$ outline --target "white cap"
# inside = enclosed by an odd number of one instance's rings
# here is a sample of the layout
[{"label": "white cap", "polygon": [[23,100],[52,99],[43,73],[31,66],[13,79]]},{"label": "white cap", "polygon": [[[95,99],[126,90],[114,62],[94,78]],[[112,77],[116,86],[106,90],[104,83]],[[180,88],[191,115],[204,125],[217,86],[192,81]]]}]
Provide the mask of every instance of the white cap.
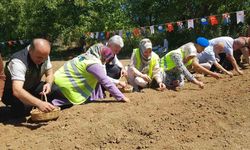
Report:
[{"label": "white cap", "polygon": [[114,44],[119,45],[122,49],[124,45],[124,43],[122,37],[119,36],[119,35],[115,35],[113,36],[109,39],[108,44]]}]

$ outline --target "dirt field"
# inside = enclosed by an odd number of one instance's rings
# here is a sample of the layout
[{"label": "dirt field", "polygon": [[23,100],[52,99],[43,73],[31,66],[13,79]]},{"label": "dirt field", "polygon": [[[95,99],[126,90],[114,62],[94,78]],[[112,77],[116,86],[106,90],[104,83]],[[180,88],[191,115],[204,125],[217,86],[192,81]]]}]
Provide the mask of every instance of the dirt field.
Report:
[{"label": "dirt field", "polygon": [[[185,86],[181,91],[173,91],[167,90],[163,92],[159,92],[151,89],[147,89],[140,93],[135,93],[125,94],[131,99],[131,103],[123,103],[115,102],[111,99],[99,102],[76,106],[63,110],[58,120],[38,124],[27,121],[30,118],[18,119],[10,119],[6,118],[2,102],[0,105],[0,149],[42,149],[111,149],[157,149],[155,150],[164,149],[170,150],[183,149],[187,150],[216,149],[233,149],[250,149],[250,69],[246,69],[243,76],[235,76],[232,78],[226,76],[222,79],[218,80],[208,77],[202,79],[206,84],[204,89],[200,89],[195,85],[187,82]],[[63,62],[52,62],[57,69]]]}]

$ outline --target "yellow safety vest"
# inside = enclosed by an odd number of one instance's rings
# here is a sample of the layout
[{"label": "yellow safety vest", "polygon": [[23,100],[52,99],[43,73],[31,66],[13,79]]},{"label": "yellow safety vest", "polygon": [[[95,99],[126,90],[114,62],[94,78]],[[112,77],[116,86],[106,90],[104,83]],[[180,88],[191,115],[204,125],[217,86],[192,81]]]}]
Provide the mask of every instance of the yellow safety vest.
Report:
[{"label": "yellow safety vest", "polygon": [[65,63],[60,69],[55,72],[54,77],[55,77],[54,81],[56,84],[60,89],[63,94],[71,103],[76,104],[80,104],[84,102],[88,99],[92,92],[95,88],[98,81],[97,80],[94,76],[94,75],[90,73],[86,70],[88,66],[92,64],[101,63],[96,60],[91,60],[87,59],[82,55],[79,56]]},{"label": "yellow safety vest", "polygon": [[[171,57],[173,55],[171,54],[178,53],[181,55],[182,59],[184,59],[184,51],[183,53],[182,49],[178,49],[176,50],[170,51],[170,52],[165,55],[165,56],[160,59],[160,64],[161,68],[165,71],[167,71],[171,70],[176,67],[176,65],[174,61],[173,61]],[[190,60],[184,65],[187,66],[191,65],[193,61],[191,60],[193,59]]]},{"label": "yellow safety vest", "polygon": [[[153,70],[156,64],[159,59],[159,57],[156,53],[152,52],[152,56],[150,57],[152,57],[150,61],[149,68],[149,69],[148,75],[151,79],[153,75]],[[136,58],[136,68],[139,69],[141,65],[141,57],[139,48],[137,48],[133,50]]]}]

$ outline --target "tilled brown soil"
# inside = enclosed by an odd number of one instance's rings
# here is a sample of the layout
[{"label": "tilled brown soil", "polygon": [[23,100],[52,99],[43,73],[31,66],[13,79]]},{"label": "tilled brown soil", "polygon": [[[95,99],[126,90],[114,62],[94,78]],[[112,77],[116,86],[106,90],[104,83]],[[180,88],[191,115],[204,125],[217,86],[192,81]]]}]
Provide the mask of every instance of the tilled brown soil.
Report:
[{"label": "tilled brown soil", "polygon": [[[11,119],[5,116],[3,104],[0,103],[0,141],[0,149],[81,149],[169,149],[193,149],[250,149],[250,86],[250,69],[246,69],[243,76],[235,76],[232,78],[225,76],[219,80],[208,77],[202,79],[206,84],[204,89],[200,89],[195,85],[190,83],[186,83],[185,87],[178,91],[167,90],[163,92],[156,91],[152,89],[146,89],[139,93],[138,92],[126,94],[132,101],[129,103],[120,103],[111,98],[98,102],[74,106],[68,109],[64,109],[57,120],[44,123],[33,123],[28,120],[30,118],[20,119]],[[56,69],[64,62],[53,62]]]}]

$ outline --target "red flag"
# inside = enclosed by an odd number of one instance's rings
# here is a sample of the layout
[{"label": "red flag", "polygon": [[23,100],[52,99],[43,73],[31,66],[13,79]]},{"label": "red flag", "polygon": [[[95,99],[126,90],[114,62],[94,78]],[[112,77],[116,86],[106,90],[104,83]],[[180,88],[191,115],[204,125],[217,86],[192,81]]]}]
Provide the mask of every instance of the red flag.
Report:
[{"label": "red flag", "polygon": [[106,32],[106,39],[109,39],[110,36],[110,32]]},{"label": "red flag", "polygon": [[138,37],[140,34],[140,29],[138,28],[134,28],[133,33],[135,37]]},{"label": "red flag", "polygon": [[216,16],[210,16],[209,18],[212,26],[217,25],[218,24],[218,20],[217,20]]},{"label": "red flag", "polygon": [[166,23],[166,27],[168,32],[173,32],[174,30],[173,24],[171,23]]}]

